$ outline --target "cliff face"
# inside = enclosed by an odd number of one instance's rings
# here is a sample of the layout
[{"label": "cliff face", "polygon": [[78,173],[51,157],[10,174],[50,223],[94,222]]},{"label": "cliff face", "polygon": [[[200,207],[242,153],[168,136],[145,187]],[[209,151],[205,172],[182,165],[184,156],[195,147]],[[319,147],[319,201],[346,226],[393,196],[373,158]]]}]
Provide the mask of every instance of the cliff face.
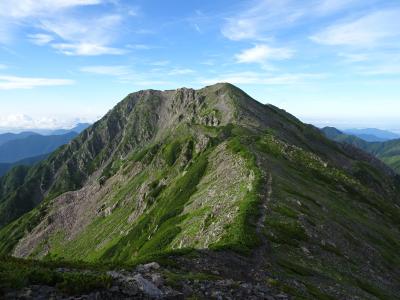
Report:
[{"label": "cliff face", "polygon": [[[183,249],[198,249],[197,257],[191,259],[178,255],[175,259],[181,268],[216,268],[225,276],[247,276],[298,297],[326,297],[343,298],[350,294],[367,299],[382,296],[395,297],[400,273],[394,266],[399,263],[400,184],[398,176],[373,157],[363,152],[329,141],[314,127],[304,124],[284,111],[273,106],[260,104],[231,84],[218,84],[200,90],[184,89],[169,91],[148,90],[130,94],[103,118],[37,166],[7,174],[0,183],[0,253],[23,257],[76,261],[128,263],[165,253],[177,253]],[[236,270],[238,260],[242,269],[255,273],[245,275]]]}]

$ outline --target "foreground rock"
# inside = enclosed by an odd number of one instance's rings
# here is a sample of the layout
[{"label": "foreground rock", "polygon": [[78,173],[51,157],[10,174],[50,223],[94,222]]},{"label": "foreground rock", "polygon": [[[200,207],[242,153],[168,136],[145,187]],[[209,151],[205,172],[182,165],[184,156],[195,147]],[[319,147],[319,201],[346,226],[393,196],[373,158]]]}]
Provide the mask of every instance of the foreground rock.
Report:
[{"label": "foreground rock", "polygon": [[[266,299],[270,300],[277,299],[289,299],[289,297],[273,290],[265,284],[239,281],[231,279],[204,279],[204,280],[189,278],[185,279],[183,274],[182,279],[176,282],[171,282],[171,273],[168,269],[162,268],[158,263],[154,262],[144,265],[139,265],[133,271],[121,270],[110,271],[106,273],[112,278],[112,284],[108,289],[96,290],[86,294],[78,295],[68,295],[61,292],[55,287],[40,285],[32,285],[16,291],[10,291],[4,295],[4,299],[86,299],[90,300],[109,299],[187,299],[193,297],[203,299]],[[67,268],[61,268],[57,271],[65,273],[75,271]],[[82,271],[89,273],[94,271]]]}]

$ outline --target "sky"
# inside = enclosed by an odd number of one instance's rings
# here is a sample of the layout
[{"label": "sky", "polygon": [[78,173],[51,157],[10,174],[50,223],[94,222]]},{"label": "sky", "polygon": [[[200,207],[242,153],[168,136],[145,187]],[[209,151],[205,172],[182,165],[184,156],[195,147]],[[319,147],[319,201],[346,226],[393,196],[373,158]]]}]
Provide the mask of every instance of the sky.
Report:
[{"label": "sky", "polygon": [[340,128],[373,127],[400,131],[400,0],[394,0],[191,0],[128,0],[0,0],[0,131],[13,131],[37,128],[68,128],[79,122],[92,122],[100,118],[128,93],[144,89],[172,89],[183,87],[199,88],[219,82],[229,82],[236,85],[261,102],[273,104],[286,110],[305,122],[320,126],[330,125]]}]

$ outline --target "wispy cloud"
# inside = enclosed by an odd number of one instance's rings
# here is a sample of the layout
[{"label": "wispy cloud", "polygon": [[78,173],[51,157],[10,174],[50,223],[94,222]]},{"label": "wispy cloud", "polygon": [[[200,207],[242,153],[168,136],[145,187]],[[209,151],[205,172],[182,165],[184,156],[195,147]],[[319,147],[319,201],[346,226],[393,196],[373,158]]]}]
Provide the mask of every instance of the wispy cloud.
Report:
[{"label": "wispy cloud", "polygon": [[245,50],[244,50],[235,56],[238,63],[255,63],[264,64],[271,60],[283,60],[291,58],[294,54],[294,50],[287,48],[277,48],[271,47],[265,44],[258,44],[253,47]]},{"label": "wispy cloud", "polygon": [[125,76],[131,74],[132,71],[126,66],[107,66],[102,65],[98,66],[88,66],[80,68],[81,72],[82,72],[100,75],[117,76],[117,77],[121,76]]},{"label": "wispy cloud", "polygon": [[[89,56],[109,54],[110,55],[120,55],[128,52],[122,47],[116,47],[115,44],[119,39],[124,18],[127,18],[138,15],[138,8],[125,5],[123,10],[119,1],[109,0],[23,0],[17,1],[5,0],[0,2],[0,9],[1,25],[7,29],[0,29],[0,42],[7,42],[10,38],[12,30],[16,30],[20,27],[28,26],[35,29],[40,32],[32,32],[26,37],[34,44],[41,46],[47,45],[66,55],[76,55]],[[83,6],[90,6],[94,8],[83,18],[75,8]],[[100,10],[96,8],[101,4],[108,10]]]},{"label": "wispy cloud", "polygon": [[170,64],[170,61],[168,60],[160,60],[158,61],[154,61],[149,63],[150,65],[155,66],[165,66]]},{"label": "wispy cloud", "polygon": [[358,73],[361,75],[372,76],[392,75],[400,75],[400,63],[396,63],[398,64],[388,65],[372,66],[370,67],[361,69]]},{"label": "wispy cloud", "polygon": [[117,48],[109,47],[94,43],[81,42],[81,43],[69,43],[52,44],[53,48],[58,50],[62,53],[66,55],[73,56],[89,56],[106,55],[104,54],[113,55],[121,55],[126,53],[126,50]]},{"label": "wispy cloud", "polygon": [[11,131],[15,130],[16,131],[32,129],[48,129],[71,128],[81,122],[91,122],[95,120],[92,118],[86,118],[66,117],[58,118],[46,116],[36,116],[34,117],[26,114],[20,113],[15,114],[0,115],[0,130],[3,131]]},{"label": "wispy cloud", "polygon": [[113,77],[122,83],[138,86],[145,86],[149,87],[160,86],[176,86],[173,82],[169,80],[165,80],[165,75],[174,76],[186,75],[195,73],[195,71],[191,69],[185,68],[174,68],[169,71],[165,69],[152,69],[144,71],[139,72],[130,66],[120,65],[96,65],[94,66],[87,66],[80,68],[80,71],[84,73],[93,74],[103,76],[108,76]]},{"label": "wispy cloud", "polygon": [[368,54],[364,53],[339,53],[338,56],[344,59],[344,62],[351,63],[355,63],[368,61],[370,58],[370,56]]},{"label": "wispy cloud", "polygon": [[155,47],[150,45],[144,44],[136,44],[132,45],[127,45],[126,47],[130,49],[139,50],[147,50],[155,48]]},{"label": "wispy cloud", "polygon": [[109,54],[114,55],[120,55],[126,53],[126,50],[109,46],[117,35],[118,28],[122,23],[122,16],[113,14],[95,18],[88,19],[83,21],[76,18],[46,20],[42,21],[40,25],[42,29],[55,35],[63,41],[62,43],[53,43],[52,47],[67,55],[84,55],[84,56]]},{"label": "wispy cloud", "polygon": [[314,6],[314,10],[317,15],[327,15],[332,14],[347,8],[350,8],[363,3],[365,4],[373,1],[363,0],[322,0]]},{"label": "wispy cloud", "polygon": [[246,72],[229,73],[213,78],[201,79],[199,80],[201,84],[207,84],[205,85],[213,84],[219,82],[228,82],[234,84],[244,84],[267,85],[289,85],[303,83],[308,80],[321,79],[327,76],[324,74],[309,74],[305,73],[291,74],[282,74],[276,75],[264,73],[254,72]]},{"label": "wispy cloud", "polygon": [[0,3],[0,14],[7,17],[20,18],[24,18],[34,16],[46,15],[50,13],[78,6],[83,6],[100,4],[103,1],[99,0],[20,0],[16,1],[12,0],[2,0]]},{"label": "wispy cloud", "polygon": [[187,68],[176,68],[172,69],[172,70],[168,72],[168,75],[185,75],[195,73],[195,71],[191,69]]},{"label": "wispy cloud", "polygon": [[276,30],[281,29],[289,28],[299,24],[313,21],[317,18],[323,18],[343,10],[351,8],[359,5],[377,1],[375,0],[312,0],[308,1],[286,0],[277,1],[273,0],[258,1],[246,2],[239,12],[227,18],[221,30],[222,34],[229,39],[234,41],[243,40],[263,40],[268,39],[276,34]]},{"label": "wispy cloud", "polygon": [[10,76],[6,75],[0,75],[0,90],[26,89],[31,89],[36,87],[49,86],[55,86],[70,85],[74,83],[74,81],[69,79],[44,78],[26,77]]},{"label": "wispy cloud", "polygon": [[[328,45],[339,45],[359,47],[367,47],[384,46],[395,41],[395,38],[400,36],[400,10],[393,9],[391,10],[384,10],[372,12],[357,19],[345,22],[340,22],[322,30],[311,37],[312,40],[318,43]],[[398,46],[400,43],[396,42]]]},{"label": "wispy cloud", "polygon": [[54,40],[54,39],[51,35],[47,34],[39,33],[37,34],[32,34],[28,35],[28,37],[32,43],[42,46],[47,44]]}]

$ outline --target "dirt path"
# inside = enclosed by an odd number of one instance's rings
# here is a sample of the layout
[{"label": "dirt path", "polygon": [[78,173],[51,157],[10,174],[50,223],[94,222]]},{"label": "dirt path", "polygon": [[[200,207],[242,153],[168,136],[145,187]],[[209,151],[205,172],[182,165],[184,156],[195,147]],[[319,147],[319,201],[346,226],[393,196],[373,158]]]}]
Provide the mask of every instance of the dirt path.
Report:
[{"label": "dirt path", "polygon": [[260,211],[260,215],[256,223],[256,232],[260,239],[261,244],[256,248],[253,251],[251,255],[251,259],[253,263],[256,268],[253,270],[255,278],[260,280],[264,279],[268,276],[267,272],[269,263],[268,260],[268,255],[266,255],[269,251],[269,245],[268,240],[264,233],[265,222],[268,214],[268,206],[271,200],[273,190],[272,187],[272,180],[273,182],[272,174],[268,170],[268,163],[262,155],[254,151],[256,158],[256,163],[262,174],[262,184],[260,192],[261,201],[259,207]]},{"label": "dirt path", "polygon": [[264,184],[261,193],[263,200],[262,198],[262,203],[260,204],[261,214],[257,222],[257,225],[256,230],[263,242],[265,242],[265,237],[263,233],[263,229],[265,226],[265,222],[267,215],[267,211],[268,203],[270,202],[272,193],[272,174],[266,174],[262,177],[267,177],[266,180],[266,184]]}]

